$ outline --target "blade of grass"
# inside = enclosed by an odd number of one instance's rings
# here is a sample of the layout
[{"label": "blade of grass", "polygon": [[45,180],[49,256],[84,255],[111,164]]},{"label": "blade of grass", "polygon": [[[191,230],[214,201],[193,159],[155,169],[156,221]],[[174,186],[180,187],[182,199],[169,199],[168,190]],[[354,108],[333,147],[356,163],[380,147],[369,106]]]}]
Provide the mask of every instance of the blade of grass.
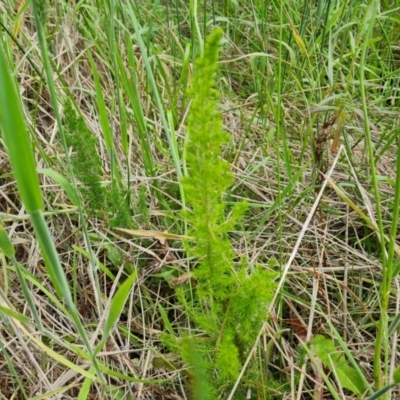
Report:
[{"label": "blade of grass", "polygon": [[[109,154],[111,165],[113,165],[113,158],[114,148],[113,143],[112,134],[106,108],[105,102],[98,72],[97,67],[93,59],[92,52],[88,48],[88,55],[94,80],[96,95],[96,100],[100,123],[104,137],[107,149]],[[114,176],[114,171],[111,167],[112,177]]]},{"label": "blade of grass", "polygon": [[[36,3],[35,0],[32,4],[39,40],[39,43],[49,92],[51,101],[53,108],[61,142],[67,164],[68,171],[72,185],[76,193],[79,193],[71,162],[63,125],[61,119],[57,96],[54,83],[50,59],[48,52],[44,25],[46,21],[43,15],[40,7],[42,6],[46,7],[46,2],[40,3]],[[103,309],[100,296],[99,281],[96,273],[97,266],[91,248],[86,222],[86,220],[80,198],[77,194],[77,199],[79,203],[78,210],[84,238],[90,257],[90,262],[88,272],[94,287],[94,293],[97,307],[100,313]],[[86,341],[86,335],[84,335],[82,340]]]},{"label": "blade of grass", "polygon": [[139,137],[141,152],[147,177],[154,177],[156,176],[154,163],[151,148],[151,143],[145,120],[142,106],[138,89],[138,83],[135,79],[136,66],[131,44],[129,42],[129,37],[126,38],[128,57],[128,69],[130,72],[129,78],[120,56],[117,57],[118,65],[121,76],[122,83],[128,96],[133,112],[134,117],[137,127],[137,133]]},{"label": "blade of grass", "polygon": [[[369,41],[372,36],[374,22],[378,12],[379,1],[374,0],[370,0],[366,9],[360,35],[364,39],[361,47],[360,70],[360,87],[362,108],[363,114],[365,139],[367,146],[371,178],[375,200],[378,226],[380,239],[382,269],[383,273],[380,297],[381,316],[375,345],[374,366],[374,377],[376,389],[380,389],[388,383],[388,368],[389,364],[388,359],[389,344],[388,339],[388,311],[392,270],[389,269],[388,261],[386,257],[386,248],[384,240],[384,232],[380,197],[374,153],[374,147],[371,135],[369,120],[366,88],[365,81],[365,70],[367,51],[369,47]],[[384,363],[382,371],[382,350]],[[383,399],[388,399],[387,393]]]},{"label": "blade of grass", "polygon": [[178,156],[174,150],[174,143],[171,134],[167,117],[164,109],[164,105],[158,89],[152,69],[149,61],[148,52],[143,40],[139,23],[137,19],[134,11],[131,5],[128,5],[128,12],[130,16],[132,24],[134,28],[136,35],[137,40],[141,51],[147,75],[148,80],[152,89],[153,94],[161,119],[162,126],[168,142],[171,154],[177,174],[182,174],[181,169],[180,161]]},{"label": "blade of grass", "polygon": [[[37,236],[45,263],[53,284],[59,296],[65,300],[71,313],[71,317],[85,344],[94,364],[97,364],[93,356],[93,352],[75,305],[73,301],[67,279],[58,257],[53,241],[43,215],[43,204],[35,162],[19,97],[2,51],[0,51],[0,78],[4,88],[0,92],[0,120],[4,141],[8,149],[10,161],[22,202],[30,215],[33,227]],[[98,369],[99,377],[103,376]]]},{"label": "blade of grass", "polygon": [[[100,342],[96,347],[95,354],[98,354],[101,350],[106,342],[111,331],[114,325],[117,321],[120,315],[127,300],[129,294],[132,288],[134,280],[136,279],[137,273],[133,272],[121,285],[118,289],[115,295],[110,303],[109,310],[105,325],[102,334],[102,338]],[[115,287],[117,287],[117,281],[114,282]]]}]

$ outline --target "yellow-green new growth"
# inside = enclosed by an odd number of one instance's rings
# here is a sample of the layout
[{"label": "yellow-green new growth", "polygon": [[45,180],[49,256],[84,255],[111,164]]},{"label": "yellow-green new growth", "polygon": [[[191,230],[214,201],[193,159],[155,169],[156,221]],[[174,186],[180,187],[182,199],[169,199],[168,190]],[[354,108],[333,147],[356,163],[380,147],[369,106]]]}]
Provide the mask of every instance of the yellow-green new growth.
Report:
[{"label": "yellow-green new growth", "polygon": [[[206,336],[192,340],[196,354],[202,354],[206,366],[216,374],[212,381],[213,390],[210,398],[222,397],[238,376],[248,351],[253,344],[265,315],[266,303],[270,300],[273,286],[271,276],[268,272],[260,268],[255,268],[244,263],[237,264],[228,235],[235,223],[239,222],[246,208],[246,204],[238,204],[234,209],[231,217],[227,218],[223,196],[233,181],[228,162],[222,159],[222,148],[228,143],[229,137],[222,129],[222,117],[217,108],[218,92],[214,89],[222,33],[222,29],[215,29],[207,39],[203,55],[196,63],[191,88],[189,94],[192,101],[188,117],[186,155],[188,175],[183,180],[186,200],[190,211],[186,211],[184,215],[190,227],[189,235],[195,239],[193,243],[186,243],[189,255],[199,260],[199,265],[193,270],[196,279],[195,296],[187,298],[184,293],[180,293],[180,299],[192,318]],[[181,349],[184,358],[190,366],[190,357]],[[199,393],[193,393],[193,398],[205,400]]]},{"label": "yellow-green new growth", "polygon": [[184,179],[185,196],[193,211],[186,216],[192,227],[191,236],[196,237],[196,246],[189,251],[195,256],[205,258],[201,267],[196,272],[199,278],[204,274],[202,278],[206,280],[209,273],[213,273],[213,280],[220,278],[229,266],[224,260],[232,257],[229,241],[223,240],[224,234],[228,232],[230,227],[224,224],[225,215],[222,196],[232,182],[232,175],[229,170],[229,164],[220,158],[221,148],[228,142],[228,135],[222,131],[221,115],[217,108],[218,92],[214,89],[219,51],[219,45],[222,35],[222,29],[215,29],[207,41],[203,57],[198,60],[196,64],[191,89],[189,93],[192,99],[188,121],[188,141],[186,151],[186,159],[189,176]]}]

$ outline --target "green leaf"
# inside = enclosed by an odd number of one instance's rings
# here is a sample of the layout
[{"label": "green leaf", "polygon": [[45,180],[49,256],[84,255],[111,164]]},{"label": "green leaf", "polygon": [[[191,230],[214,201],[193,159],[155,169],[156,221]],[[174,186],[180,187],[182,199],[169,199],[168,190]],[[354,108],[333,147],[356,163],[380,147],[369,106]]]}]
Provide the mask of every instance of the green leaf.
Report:
[{"label": "green leaf", "polygon": [[316,335],[313,342],[315,352],[318,357],[327,368],[335,374],[341,386],[360,396],[366,391],[363,383],[355,369],[354,369],[348,365],[344,354],[337,350],[333,341],[322,335]]},{"label": "green leaf", "polygon": [[176,340],[174,332],[169,320],[168,316],[164,309],[160,303],[158,303],[159,310],[164,323],[165,327],[168,331],[171,336]]},{"label": "green leaf", "polygon": [[[90,379],[90,378],[86,377],[83,383],[79,392],[77,400],[86,400],[91,397],[89,393],[93,380]],[[93,374],[96,372],[94,367],[92,366],[89,370],[89,372]]]},{"label": "green leaf", "polygon": [[376,400],[381,399],[382,396],[392,388],[397,385],[393,383],[385,386],[366,399],[367,400]]},{"label": "green leaf", "polygon": [[104,336],[108,336],[113,326],[119,317],[122,311],[131,289],[134,281],[138,273],[134,272],[128,278],[120,287],[114,297],[111,303],[110,310],[105,326],[104,332]]},{"label": "green leaf", "polygon": [[19,321],[23,323],[29,323],[30,321],[30,319],[24,315],[17,312],[7,307],[1,306],[0,307],[0,313],[1,313]]},{"label": "green leaf", "polygon": [[12,169],[23,204],[28,212],[43,210],[43,203],[36,168],[35,161],[24,117],[21,106],[21,102],[14,81],[8,68],[6,60],[2,51],[0,51],[0,80],[1,84],[0,97],[0,126],[2,133],[8,152]]},{"label": "green leaf", "polygon": [[11,258],[14,256],[15,252],[14,248],[2,224],[0,224],[0,251],[2,251],[6,257]]},{"label": "green leaf", "polygon": [[98,345],[95,350],[95,354],[98,354],[101,350],[107,339],[114,325],[118,320],[126,302],[128,297],[134,281],[137,275],[136,271],[130,275],[126,281],[122,283],[111,302],[110,307],[101,341]]},{"label": "green leaf", "polygon": [[38,172],[43,174],[50,178],[60,185],[64,190],[67,194],[73,205],[77,207],[79,206],[79,200],[75,191],[73,187],[69,181],[63,176],[59,173],[52,169],[39,169]]},{"label": "green leaf", "polygon": [[393,375],[393,379],[396,384],[399,384],[400,382],[400,366],[398,366],[394,372]]}]

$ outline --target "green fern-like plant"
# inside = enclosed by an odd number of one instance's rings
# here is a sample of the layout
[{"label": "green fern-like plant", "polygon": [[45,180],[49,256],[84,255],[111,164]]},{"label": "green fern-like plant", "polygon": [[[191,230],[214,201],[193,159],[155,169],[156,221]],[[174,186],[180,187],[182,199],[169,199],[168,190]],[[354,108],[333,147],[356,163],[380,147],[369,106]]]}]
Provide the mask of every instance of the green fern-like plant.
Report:
[{"label": "green fern-like plant", "polygon": [[101,184],[101,178],[103,174],[102,163],[97,151],[96,144],[96,137],[90,132],[85,123],[82,116],[77,114],[69,100],[64,107],[64,125],[66,132],[66,139],[68,147],[72,148],[73,153],[71,159],[76,176],[82,184],[80,191],[86,207],[90,210],[92,215],[97,214],[104,209],[105,203],[105,191]]},{"label": "green fern-like plant", "polygon": [[[226,191],[233,182],[233,176],[229,169],[229,163],[221,158],[223,147],[229,142],[229,135],[222,130],[222,118],[217,108],[218,92],[214,89],[222,30],[217,27],[207,39],[203,55],[196,63],[190,92],[191,104],[187,127],[186,162],[189,175],[183,178],[183,185],[189,210],[185,211],[184,216],[190,227],[189,235],[195,239],[185,245],[190,256],[200,260],[193,273],[196,281],[194,295],[181,291],[179,295],[182,303],[193,320],[205,335],[192,339],[196,354],[202,354],[210,374],[213,390],[209,398],[215,398],[225,393],[236,379],[265,317],[266,305],[271,298],[274,286],[273,280],[275,276],[264,269],[233,261],[236,256],[232,248],[228,234],[241,219],[246,209],[246,204],[240,202],[228,216],[223,198]],[[190,365],[190,357],[185,357],[187,351],[182,354]]]},{"label": "green fern-like plant", "polygon": [[97,140],[87,127],[82,116],[77,114],[70,101],[65,103],[64,110],[64,123],[67,145],[72,148],[72,163],[76,176],[81,183],[80,192],[85,205],[86,211],[89,217],[104,218],[111,227],[122,227],[127,228],[132,227],[132,220],[129,206],[126,200],[127,194],[125,190],[120,188],[114,180],[108,187],[102,185],[101,179],[104,174],[101,159],[96,148]]}]

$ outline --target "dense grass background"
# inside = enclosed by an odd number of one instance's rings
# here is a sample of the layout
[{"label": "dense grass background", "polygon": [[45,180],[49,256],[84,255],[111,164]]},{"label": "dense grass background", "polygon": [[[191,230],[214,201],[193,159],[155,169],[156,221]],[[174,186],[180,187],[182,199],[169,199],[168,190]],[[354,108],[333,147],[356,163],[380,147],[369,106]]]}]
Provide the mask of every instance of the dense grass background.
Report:
[{"label": "dense grass background", "polygon": [[[0,296],[0,398],[192,399],[190,371],[168,343],[185,337],[191,331],[201,335],[176,297],[177,288],[191,290],[197,285],[190,277],[198,262],[188,255],[181,240],[189,229],[181,212],[186,205],[181,177],[187,175],[185,158],[186,126],[191,98],[188,94],[195,59],[202,55],[205,38],[216,26],[224,29],[217,82],[224,129],[231,136],[222,153],[236,179],[223,198],[228,213],[236,203],[246,200],[249,209],[229,237],[238,260],[250,271],[256,266],[277,274],[277,288],[253,348],[244,357],[243,373],[250,370],[253,378],[228,383],[221,398],[280,399],[365,399],[390,382],[399,363],[397,333],[400,302],[399,280],[398,211],[400,195],[398,143],[400,94],[400,1],[317,1],[220,0],[106,1],[1,1],[0,6],[0,149],[1,285]],[[396,387],[385,398],[400,397]]]}]

